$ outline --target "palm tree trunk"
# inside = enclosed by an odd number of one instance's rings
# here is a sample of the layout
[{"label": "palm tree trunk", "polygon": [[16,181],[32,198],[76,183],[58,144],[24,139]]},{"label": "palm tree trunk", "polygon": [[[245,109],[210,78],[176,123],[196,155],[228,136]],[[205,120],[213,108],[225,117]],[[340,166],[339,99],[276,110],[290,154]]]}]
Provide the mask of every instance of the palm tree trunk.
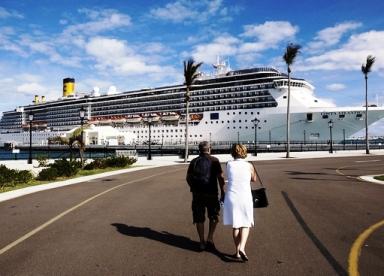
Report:
[{"label": "palm tree trunk", "polygon": [[185,133],[185,149],[184,162],[187,163],[188,159],[188,139],[189,135],[188,131],[189,119],[189,88],[187,85],[186,90],[187,95],[186,106],[186,110]]},{"label": "palm tree trunk", "polygon": [[365,96],[365,104],[366,108],[365,121],[365,129],[366,135],[365,139],[366,145],[366,154],[369,154],[369,147],[368,130],[368,101],[367,97],[368,89],[368,78],[369,77],[365,76],[365,89],[366,87]]},{"label": "palm tree trunk", "polygon": [[289,68],[288,70],[288,84],[287,109],[287,120],[286,124],[287,124],[286,132],[287,150],[286,154],[286,158],[289,158],[290,156],[290,77]]}]

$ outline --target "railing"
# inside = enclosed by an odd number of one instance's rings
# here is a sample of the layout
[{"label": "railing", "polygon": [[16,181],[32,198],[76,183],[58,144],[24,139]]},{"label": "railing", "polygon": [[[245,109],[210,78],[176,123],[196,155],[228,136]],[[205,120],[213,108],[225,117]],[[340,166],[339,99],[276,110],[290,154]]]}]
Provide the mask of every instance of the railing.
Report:
[{"label": "railing", "polygon": [[[106,157],[118,154],[123,151],[126,153],[134,153],[140,156],[144,156],[148,154],[149,145],[143,144],[138,144],[134,145],[123,145],[113,146],[91,145],[87,147],[84,153],[86,158],[92,159]],[[53,159],[70,158],[71,154],[68,147],[63,145],[52,145],[48,146],[33,146],[32,156],[34,160],[40,156]],[[291,152],[322,151],[330,151],[330,146],[329,141],[291,141],[290,146]],[[172,143],[167,143],[161,144],[158,142],[151,145],[151,151],[152,155],[181,155],[184,151],[184,141],[178,140]],[[287,147],[285,142],[277,141],[259,141],[257,144],[257,153],[270,152],[285,152]],[[348,140],[339,142],[333,143],[333,152],[348,150],[365,150],[365,140]],[[0,160],[28,159],[28,146],[23,147],[19,147],[20,153],[13,154],[11,150],[0,149]],[[237,141],[215,141],[211,143],[212,145],[212,154],[228,154],[233,143],[237,143]],[[372,140],[370,143],[370,150],[384,149],[384,141],[378,140]],[[255,153],[255,144],[251,141],[238,141],[247,147],[249,153]],[[197,154],[199,141],[190,142],[190,154]],[[77,147],[72,150],[72,158],[79,158],[79,151]]]}]

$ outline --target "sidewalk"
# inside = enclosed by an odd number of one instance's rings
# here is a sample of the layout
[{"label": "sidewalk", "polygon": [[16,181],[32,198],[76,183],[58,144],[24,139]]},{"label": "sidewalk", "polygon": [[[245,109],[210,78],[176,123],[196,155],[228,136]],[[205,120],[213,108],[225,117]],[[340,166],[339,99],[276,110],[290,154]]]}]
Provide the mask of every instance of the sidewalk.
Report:
[{"label": "sidewalk", "polygon": [[[134,167],[95,175],[87,176],[51,183],[33,186],[4,193],[0,193],[0,202],[32,193],[49,189],[70,185],[95,179],[119,174],[156,167],[176,165],[183,164],[184,160],[177,156],[152,156],[152,160],[149,160],[145,157],[139,157]],[[334,157],[367,156],[364,151],[338,151],[331,154],[327,151],[317,152],[291,152],[291,158],[287,159],[285,157],[286,152],[272,153],[260,153],[256,156],[249,154],[246,160],[251,161],[274,160],[284,160],[288,161],[295,158],[306,159],[319,158]],[[41,169],[37,167],[38,163],[35,159],[32,164],[27,164],[27,160],[11,160],[9,161],[0,161],[0,164],[3,164],[12,169],[23,170],[31,170],[36,176]],[[218,155],[214,155],[222,162],[226,162],[232,159],[231,154],[222,154]],[[380,181],[373,179],[373,176],[362,176],[361,179],[381,184],[384,184]],[[370,156],[384,156],[384,150],[372,150]],[[197,155],[190,155],[189,161],[193,159]]]}]

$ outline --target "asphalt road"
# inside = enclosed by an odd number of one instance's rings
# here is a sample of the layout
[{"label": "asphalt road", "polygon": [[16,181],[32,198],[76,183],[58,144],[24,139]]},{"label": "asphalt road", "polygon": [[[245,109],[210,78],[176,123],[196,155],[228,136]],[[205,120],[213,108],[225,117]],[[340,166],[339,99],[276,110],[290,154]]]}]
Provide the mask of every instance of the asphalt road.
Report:
[{"label": "asphalt road", "polygon": [[[348,258],[352,245],[360,234],[374,224],[384,220],[384,185],[363,182],[354,177],[362,175],[383,173],[384,157],[369,156],[348,158],[297,159],[254,162],[267,189],[270,203],[268,208],[255,210],[256,225],[251,231],[246,251],[250,259],[248,263],[235,262],[226,255],[234,253],[230,228],[219,225],[214,239],[219,252],[198,252],[197,234],[194,226],[190,209],[191,197],[185,180],[186,166],[182,165],[143,170],[36,193],[0,203],[0,253],[0,275],[252,275],[348,275]],[[384,227],[380,227],[366,238],[357,264],[361,275],[384,275]]]}]

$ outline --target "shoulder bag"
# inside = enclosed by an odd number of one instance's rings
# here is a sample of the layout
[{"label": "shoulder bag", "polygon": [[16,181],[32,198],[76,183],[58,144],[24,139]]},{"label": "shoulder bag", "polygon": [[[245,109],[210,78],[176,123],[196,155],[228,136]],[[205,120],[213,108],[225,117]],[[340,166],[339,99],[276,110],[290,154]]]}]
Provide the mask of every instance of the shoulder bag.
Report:
[{"label": "shoulder bag", "polygon": [[269,205],[267,196],[266,191],[266,189],[263,184],[261,179],[258,174],[255,167],[254,168],[256,175],[260,182],[261,186],[261,188],[253,189],[252,191],[253,207],[256,208],[264,208],[268,206]]}]

